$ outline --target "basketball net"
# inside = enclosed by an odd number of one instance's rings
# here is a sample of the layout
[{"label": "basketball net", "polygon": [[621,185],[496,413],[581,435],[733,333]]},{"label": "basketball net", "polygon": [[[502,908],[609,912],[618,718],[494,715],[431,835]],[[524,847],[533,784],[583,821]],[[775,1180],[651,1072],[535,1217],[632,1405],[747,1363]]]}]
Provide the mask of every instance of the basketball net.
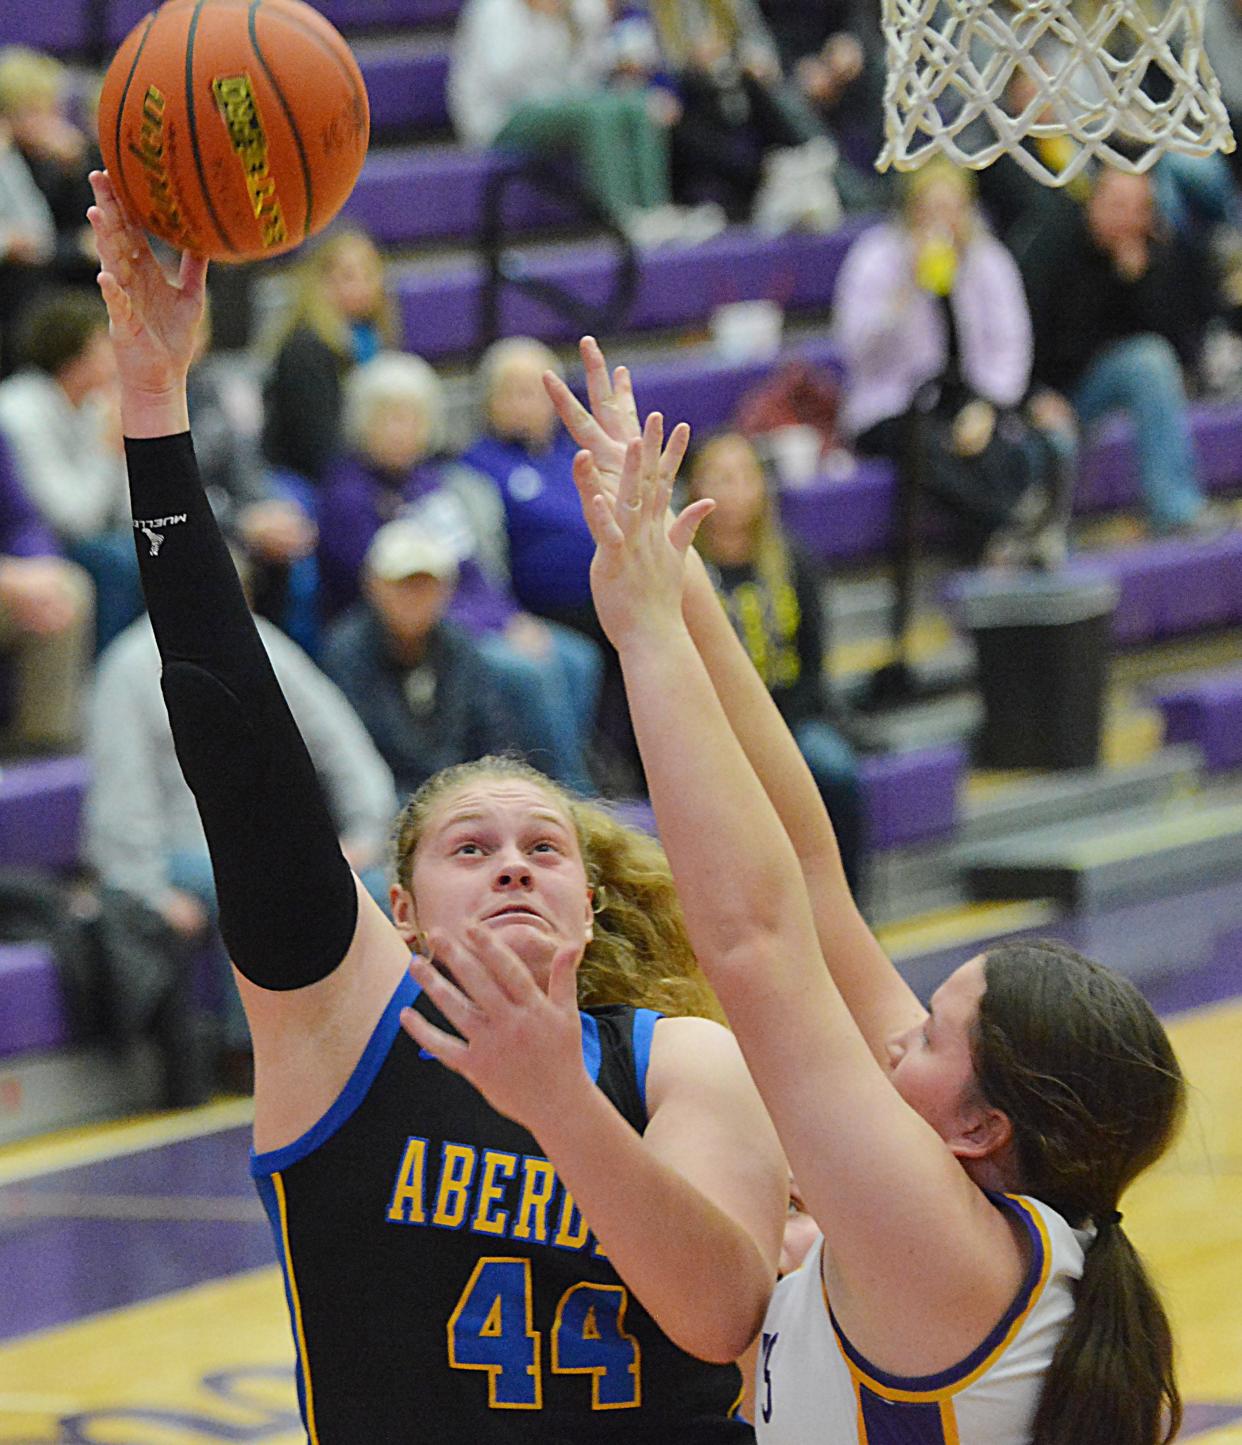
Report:
[{"label": "basketball net", "polygon": [[[1202,156],[1217,150],[1231,152],[1235,145],[1216,79],[1203,47],[1204,0],[882,0],[888,72],[885,96],[885,145],[876,167],[913,171],[938,152],[959,165],[979,170],[1008,153],[1036,180],[1048,186],[1065,186],[1095,159],[1137,174],[1146,170],[1167,150]],[[1144,80],[1156,81],[1157,102],[1144,93]]]}]

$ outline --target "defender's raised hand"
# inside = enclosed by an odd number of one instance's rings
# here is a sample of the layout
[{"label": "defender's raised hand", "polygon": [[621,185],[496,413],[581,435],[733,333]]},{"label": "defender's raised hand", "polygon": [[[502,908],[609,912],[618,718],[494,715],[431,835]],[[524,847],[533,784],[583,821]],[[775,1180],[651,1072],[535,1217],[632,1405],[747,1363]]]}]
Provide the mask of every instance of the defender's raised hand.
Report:
[{"label": "defender's raised hand", "polygon": [[601,625],[617,649],[636,633],[680,625],[687,552],[700,523],[715,505],[709,498],[694,503],[670,521],[669,503],[689,428],[678,426],[667,448],[663,446],[663,419],[659,413],[650,413],[640,438],[629,441],[615,491],[603,483],[591,452],[584,450],[575,457],[574,474],[585,516],[597,546],[591,569],[591,588]]},{"label": "defender's raised hand", "polygon": [[[583,406],[560,378],[551,371],[544,373],[544,384],[560,418],[575,441],[590,454],[596,470],[599,488],[615,497],[629,443],[642,437],[643,429],[640,424],[629,371],[621,365],[610,375],[606,360],[594,336],[584,336],[579,345],[587,386],[590,410]],[[689,428],[680,423],[669,437],[670,450],[678,449],[676,465],[680,464],[689,440]]]}]

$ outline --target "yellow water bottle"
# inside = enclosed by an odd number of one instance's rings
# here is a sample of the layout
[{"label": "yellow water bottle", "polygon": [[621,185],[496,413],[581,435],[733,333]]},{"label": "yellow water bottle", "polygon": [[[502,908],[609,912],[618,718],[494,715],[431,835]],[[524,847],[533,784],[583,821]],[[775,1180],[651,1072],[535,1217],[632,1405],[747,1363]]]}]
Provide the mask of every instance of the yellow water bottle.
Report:
[{"label": "yellow water bottle", "polygon": [[955,280],[958,262],[957,251],[950,236],[944,232],[936,232],[927,236],[919,247],[915,264],[915,278],[919,287],[936,296],[944,297],[951,294]]}]

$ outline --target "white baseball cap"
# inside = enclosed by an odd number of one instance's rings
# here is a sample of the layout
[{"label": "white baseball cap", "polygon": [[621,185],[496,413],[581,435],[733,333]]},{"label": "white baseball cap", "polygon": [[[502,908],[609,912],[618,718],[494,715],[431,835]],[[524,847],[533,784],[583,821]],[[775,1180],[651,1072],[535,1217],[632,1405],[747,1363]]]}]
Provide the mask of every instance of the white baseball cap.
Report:
[{"label": "white baseball cap", "polygon": [[429,575],[439,580],[451,583],[456,581],[458,570],[456,559],[451,548],[443,541],[410,520],[399,519],[382,526],[372,540],[366,558],[366,566],[373,576],[386,581],[399,581],[415,575]]}]

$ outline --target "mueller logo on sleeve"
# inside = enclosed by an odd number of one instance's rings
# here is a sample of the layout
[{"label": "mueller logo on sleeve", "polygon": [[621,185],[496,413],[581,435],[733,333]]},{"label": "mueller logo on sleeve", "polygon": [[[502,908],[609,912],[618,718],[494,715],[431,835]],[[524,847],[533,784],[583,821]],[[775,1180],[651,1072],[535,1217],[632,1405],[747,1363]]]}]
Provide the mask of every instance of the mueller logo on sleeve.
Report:
[{"label": "mueller logo on sleeve", "polygon": [[133,523],[134,529],[142,532],[148,541],[150,549],[149,555],[153,557],[158,555],[164,539],[164,529],[187,522],[189,515],[184,513],[151,519],[135,519]]}]

